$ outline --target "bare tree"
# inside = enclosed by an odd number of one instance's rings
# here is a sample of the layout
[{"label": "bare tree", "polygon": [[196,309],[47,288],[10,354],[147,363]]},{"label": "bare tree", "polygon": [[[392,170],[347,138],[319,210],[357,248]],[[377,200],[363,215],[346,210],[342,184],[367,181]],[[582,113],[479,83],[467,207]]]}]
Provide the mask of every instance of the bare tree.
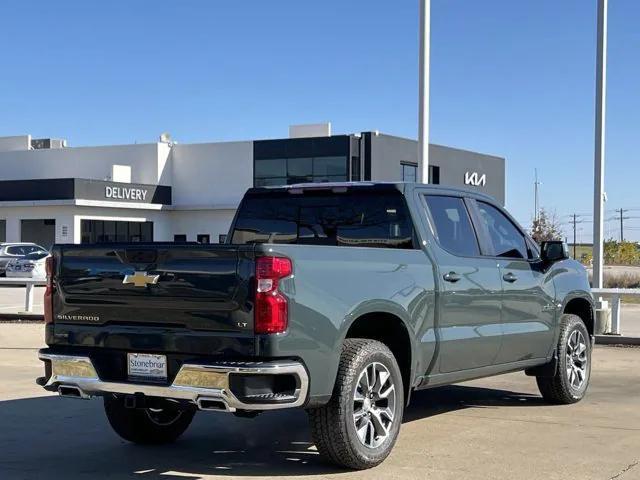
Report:
[{"label": "bare tree", "polygon": [[562,231],[555,211],[549,211],[542,207],[539,212],[538,219],[533,219],[531,230],[531,237],[539,244],[544,241],[557,240],[562,240]]}]

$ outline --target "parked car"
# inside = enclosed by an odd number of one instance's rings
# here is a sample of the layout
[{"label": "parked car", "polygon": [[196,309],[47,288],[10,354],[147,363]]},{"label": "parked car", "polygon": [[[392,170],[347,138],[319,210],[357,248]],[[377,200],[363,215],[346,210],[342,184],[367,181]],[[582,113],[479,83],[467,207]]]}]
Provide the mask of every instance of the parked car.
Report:
[{"label": "parked car", "polygon": [[26,255],[36,252],[48,252],[45,248],[33,243],[0,243],[0,276],[4,276],[7,264],[9,261],[22,258]]},{"label": "parked car", "polygon": [[146,444],[172,442],[186,430],[197,410],[227,412],[246,417],[273,409],[306,408],[314,441],[321,455],[340,466],[363,470],[381,463],[394,446],[412,391],[520,370],[534,377],[545,401],[567,405],[583,399],[589,383],[594,325],[594,306],[584,266],[568,258],[563,242],[545,242],[540,249],[504,209],[487,196],[471,191],[415,184],[344,183],[250,189],[242,200],[225,245],[162,244],[56,245],[47,263],[50,274],[45,297],[46,348],[40,351],[46,374],[37,380],[45,389],[76,398],[103,397],[108,422],[127,441]]},{"label": "parked car", "polygon": [[39,250],[28,254],[23,257],[9,260],[6,266],[6,278],[31,278],[40,280],[44,280],[46,277],[46,268],[45,270],[46,258],[50,255],[48,251],[41,251]]}]

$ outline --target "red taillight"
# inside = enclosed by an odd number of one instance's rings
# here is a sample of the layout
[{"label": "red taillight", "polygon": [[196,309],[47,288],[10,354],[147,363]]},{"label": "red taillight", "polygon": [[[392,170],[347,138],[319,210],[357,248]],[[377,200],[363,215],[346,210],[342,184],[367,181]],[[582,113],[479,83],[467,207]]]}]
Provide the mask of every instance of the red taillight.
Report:
[{"label": "red taillight", "polygon": [[54,289],[53,277],[55,270],[55,259],[51,256],[45,259],[46,283],[46,287],[44,295],[44,319],[45,323],[53,323],[53,305],[52,305]]},{"label": "red taillight", "polygon": [[279,280],[292,274],[292,265],[290,259],[282,257],[258,257],[256,261],[256,293],[254,331],[259,334],[265,334],[280,333],[286,331],[288,323],[288,311],[287,298],[278,291]]}]

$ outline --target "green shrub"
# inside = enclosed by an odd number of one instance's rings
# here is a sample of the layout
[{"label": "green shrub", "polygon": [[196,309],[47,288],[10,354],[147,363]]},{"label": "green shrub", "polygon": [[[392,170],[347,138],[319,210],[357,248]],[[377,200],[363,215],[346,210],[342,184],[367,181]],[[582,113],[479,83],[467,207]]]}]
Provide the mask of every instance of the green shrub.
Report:
[{"label": "green shrub", "polygon": [[613,240],[609,240],[604,243],[604,262],[608,265],[640,265],[640,245],[636,242],[628,242],[630,241],[618,242]]}]

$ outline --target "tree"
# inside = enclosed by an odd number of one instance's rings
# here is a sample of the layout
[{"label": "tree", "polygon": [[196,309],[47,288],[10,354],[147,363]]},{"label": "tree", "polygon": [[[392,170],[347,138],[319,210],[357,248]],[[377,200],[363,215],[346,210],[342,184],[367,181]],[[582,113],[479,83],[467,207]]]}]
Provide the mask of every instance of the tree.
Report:
[{"label": "tree", "polygon": [[545,208],[541,208],[537,219],[532,222],[531,233],[532,238],[540,245],[543,241],[558,240],[562,240],[562,231],[555,211],[548,212]]}]

